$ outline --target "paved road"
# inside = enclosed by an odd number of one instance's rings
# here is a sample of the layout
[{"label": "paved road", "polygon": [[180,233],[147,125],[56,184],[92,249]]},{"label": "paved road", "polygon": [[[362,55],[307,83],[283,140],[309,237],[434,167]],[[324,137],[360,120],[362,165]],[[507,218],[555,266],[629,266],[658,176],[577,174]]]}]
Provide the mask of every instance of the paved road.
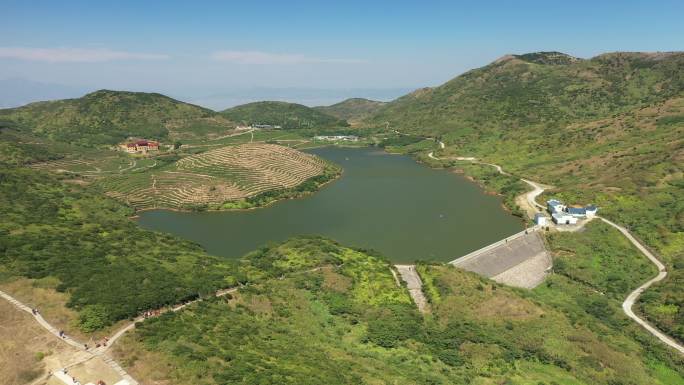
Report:
[{"label": "paved road", "polygon": [[666,344],[684,354],[684,347],[669,336],[652,326],[633,312],[632,307],[642,293],[654,283],[661,281],[666,277],[667,273],[665,266],[625,228],[611,221],[601,217],[601,220],[617,229],[658,268],[659,272],[655,277],[640,286],[628,295],[622,305],[623,310],[625,314],[647,330]]}]

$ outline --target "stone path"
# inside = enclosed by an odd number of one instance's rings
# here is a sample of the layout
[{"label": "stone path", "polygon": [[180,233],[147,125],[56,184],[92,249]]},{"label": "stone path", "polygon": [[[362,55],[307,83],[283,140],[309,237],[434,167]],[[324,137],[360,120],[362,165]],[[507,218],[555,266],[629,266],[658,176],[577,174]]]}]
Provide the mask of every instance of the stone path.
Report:
[{"label": "stone path", "polygon": [[[84,357],[68,365],[67,368],[75,366],[85,362],[95,357],[99,357],[123,378],[116,385],[138,385],[138,382],[131,377],[119,364],[104,353],[105,349],[97,349],[85,350],[84,344],[76,341],[72,338],[66,335],[62,337],[59,336],[59,330],[46,321],[40,313],[33,314],[32,308],[19,301],[5,292],[0,290],[0,296],[12,304],[20,310],[28,312],[41,326],[52,334],[61,341],[70,345],[76,348],[84,353]],[[69,385],[73,384],[71,377],[67,375],[68,383],[61,378],[57,370],[52,375]]]},{"label": "stone path", "polygon": [[403,281],[407,283],[407,288],[419,311],[425,313],[429,311],[429,305],[422,291],[422,281],[415,268],[415,265],[395,265],[401,276]]}]

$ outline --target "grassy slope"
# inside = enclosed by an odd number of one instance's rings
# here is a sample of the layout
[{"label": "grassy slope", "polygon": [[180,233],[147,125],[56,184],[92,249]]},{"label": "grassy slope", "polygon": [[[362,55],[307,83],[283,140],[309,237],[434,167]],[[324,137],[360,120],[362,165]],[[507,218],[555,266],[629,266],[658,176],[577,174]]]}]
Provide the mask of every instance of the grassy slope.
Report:
[{"label": "grassy slope", "polygon": [[314,109],[346,121],[353,122],[359,121],[373,114],[386,104],[385,102],[376,101],[362,98],[351,98],[329,106],[324,106],[314,107]]},{"label": "grassy slope", "polygon": [[514,56],[505,57],[487,66],[470,71],[438,87],[419,90],[388,104],[367,121],[371,124],[383,125],[386,121],[395,129],[434,134],[457,133],[461,136],[503,135],[521,128],[526,130],[559,127],[575,122],[593,120],[665,100],[681,93],[684,88],[684,76],[680,69],[684,62],[684,53],[659,56],[644,54],[615,53],[602,55],[590,60],[571,61],[571,64],[541,64],[544,57]]},{"label": "grassy slope", "polygon": [[102,90],[85,95],[82,98],[33,103],[19,108],[0,110],[0,120],[32,134],[52,140],[90,146],[105,144],[115,144],[130,136],[167,140],[196,137],[229,130],[234,124],[211,110],[181,102],[159,94]]},{"label": "grassy slope", "polygon": [[[120,357],[141,379],[168,380],[174,384],[260,383],[299,384],[341,384],[356,383],[389,384],[599,384],[611,383],[650,384],[683,383],[684,379],[672,369],[677,365],[656,346],[653,351],[646,350],[632,340],[630,322],[613,310],[607,322],[581,309],[566,312],[568,304],[550,305],[546,293],[559,296],[575,286],[547,286],[541,294],[532,294],[507,288],[450,267],[421,265],[421,272],[439,298],[432,294],[434,314],[423,318],[417,313],[404,288],[396,287],[388,263],[381,258],[319,238],[299,238],[245,256],[243,264],[254,270],[254,283],[227,298],[203,302],[182,312],[144,322],[119,350]],[[280,280],[258,272],[271,272],[276,266]],[[313,266],[325,266],[312,272]]]},{"label": "grassy slope", "polygon": [[227,109],[221,112],[222,115],[233,121],[245,124],[262,124],[279,125],[285,129],[346,127],[348,125],[345,121],[312,108],[303,105],[292,103],[272,101],[264,101],[245,104]]},{"label": "grassy slope", "polygon": [[59,159],[63,157],[65,152],[71,151],[71,146],[67,144],[58,145],[8,127],[6,128],[7,122],[0,122],[0,164],[16,165],[22,165],[37,162],[41,162]]},{"label": "grassy slope", "polygon": [[[440,136],[448,148],[434,153],[441,158],[457,155],[478,157],[503,166],[514,174],[556,186],[556,190],[545,194],[578,203],[594,202],[600,206],[602,214],[626,226],[662,256],[674,272],[664,283],[656,285],[640,305],[651,321],[684,341],[681,326],[684,322],[684,297],[675,282],[681,275],[681,257],[684,253],[684,190],[684,71],[684,53],[666,54],[639,54],[621,53],[601,55],[590,60],[574,60],[556,55],[534,54],[506,58],[458,77],[442,86],[403,97],[390,104],[368,122],[379,124],[387,119],[401,131]],[[477,178],[481,172],[462,162],[436,162],[421,154],[422,160],[437,165],[458,167]],[[500,190],[495,184],[492,189],[503,193],[511,203],[515,189]]]}]

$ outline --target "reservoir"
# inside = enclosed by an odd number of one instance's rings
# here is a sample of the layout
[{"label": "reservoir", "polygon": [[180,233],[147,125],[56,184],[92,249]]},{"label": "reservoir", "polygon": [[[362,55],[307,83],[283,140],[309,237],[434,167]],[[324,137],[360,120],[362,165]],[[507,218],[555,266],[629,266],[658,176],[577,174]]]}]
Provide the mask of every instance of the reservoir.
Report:
[{"label": "reservoir", "polygon": [[238,257],[270,242],[279,242],[298,235],[321,235],[338,241],[346,246],[375,249],[394,262],[433,261],[450,261],[469,252],[518,232],[523,228],[521,221],[504,210],[498,197],[485,194],[479,186],[450,171],[431,169],[418,163],[408,156],[389,154],[377,148],[353,148],[325,147],[307,151],[344,167],[343,175],[314,194],[301,199],[281,201],[264,208],[240,211],[208,212],[178,212],[162,210],[142,212],[138,221],[143,228],[170,233],[199,243],[210,253],[221,256]]}]

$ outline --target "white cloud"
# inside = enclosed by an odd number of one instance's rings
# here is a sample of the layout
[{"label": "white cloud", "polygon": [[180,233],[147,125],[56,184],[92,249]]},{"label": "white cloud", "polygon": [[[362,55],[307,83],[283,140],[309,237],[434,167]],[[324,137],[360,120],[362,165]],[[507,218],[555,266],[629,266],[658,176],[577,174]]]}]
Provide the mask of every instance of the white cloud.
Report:
[{"label": "white cloud", "polygon": [[0,58],[9,58],[22,60],[52,62],[103,62],[117,60],[155,60],[168,59],[169,55],[157,54],[128,52],[105,49],[56,48],[37,48],[15,47],[0,47]]},{"label": "white cloud", "polygon": [[274,53],[255,51],[216,51],[210,56],[215,60],[219,61],[243,64],[292,64],[315,63],[343,63],[354,64],[363,63],[363,60],[353,59],[331,59],[311,57],[299,54]]}]

